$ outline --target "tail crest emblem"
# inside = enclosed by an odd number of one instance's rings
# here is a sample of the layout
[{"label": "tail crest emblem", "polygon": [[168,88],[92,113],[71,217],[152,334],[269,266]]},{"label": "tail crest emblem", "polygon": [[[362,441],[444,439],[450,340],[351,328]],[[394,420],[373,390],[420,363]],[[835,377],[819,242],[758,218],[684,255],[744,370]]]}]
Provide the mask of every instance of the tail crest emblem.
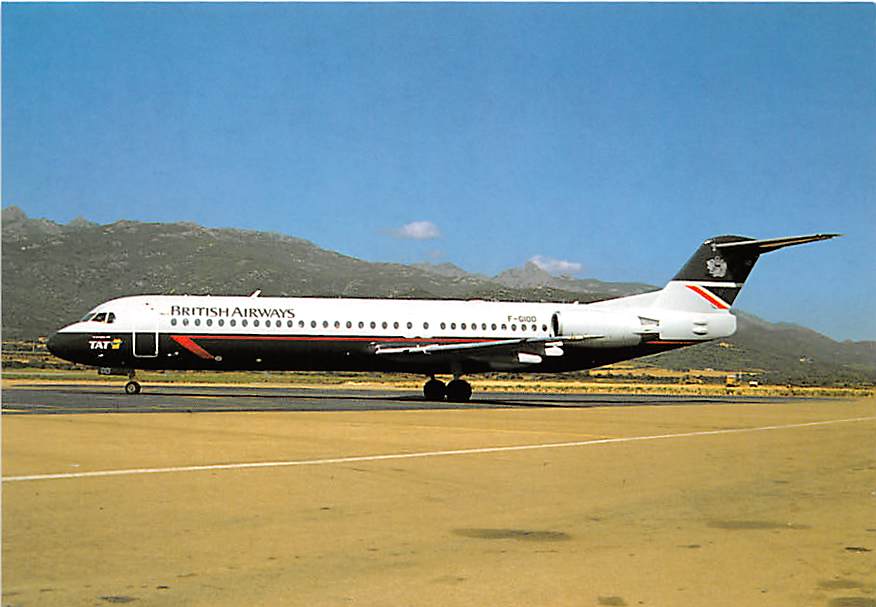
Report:
[{"label": "tail crest emblem", "polygon": [[711,258],[706,261],[706,267],[709,275],[714,278],[721,278],[725,277],[728,269],[727,262],[721,257],[716,255],[715,257]]}]

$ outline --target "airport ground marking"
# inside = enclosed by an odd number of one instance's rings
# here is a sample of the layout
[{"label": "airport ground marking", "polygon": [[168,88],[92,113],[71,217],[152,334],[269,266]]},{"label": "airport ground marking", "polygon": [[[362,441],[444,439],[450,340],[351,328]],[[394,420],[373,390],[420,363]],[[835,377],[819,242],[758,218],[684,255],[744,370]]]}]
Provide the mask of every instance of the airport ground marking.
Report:
[{"label": "airport ground marking", "polygon": [[3,483],[14,482],[136,475],[181,472],[188,472],[323,465],[423,458],[564,448],[633,442],[652,441],[664,439],[696,437],[790,429],[823,426],[835,424],[876,420],[876,416],[867,416],[790,424],[691,432],[596,439],[583,441],[459,449],[404,453],[369,455],[314,459],[198,465],[155,468],[141,468],[82,472],[7,476],[2,478]]}]

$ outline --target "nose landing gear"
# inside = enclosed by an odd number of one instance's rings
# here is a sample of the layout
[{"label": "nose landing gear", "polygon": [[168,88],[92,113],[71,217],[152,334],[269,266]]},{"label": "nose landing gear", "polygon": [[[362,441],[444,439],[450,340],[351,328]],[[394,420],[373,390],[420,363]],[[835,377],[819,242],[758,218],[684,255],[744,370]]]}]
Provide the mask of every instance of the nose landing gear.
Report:
[{"label": "nose landing gear", "polygon": [[446,399],[449,402],[463,403],[469,401],[472,393],[472,386],[466,381],[458,378],[455,378],[446,385],[441,381],[431,376],[424,386],[423,390],[425,399],[429,401],[442,401]]},{"label": "nose landing gear", "polygon": [[129,381],[125,385],[124,389],[126,393],[130,395],[139,394],[141,390],[141,385],[136,381],[136,377],[133,371],[129,375]]}]

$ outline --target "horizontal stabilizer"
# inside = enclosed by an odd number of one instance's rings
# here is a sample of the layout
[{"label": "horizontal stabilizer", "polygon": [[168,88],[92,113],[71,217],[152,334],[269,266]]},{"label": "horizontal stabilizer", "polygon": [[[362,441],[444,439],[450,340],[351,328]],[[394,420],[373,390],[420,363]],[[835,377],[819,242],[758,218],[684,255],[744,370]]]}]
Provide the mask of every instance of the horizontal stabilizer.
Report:
[{"label": "horizontal stabilizer", "polygon": [[776,250],[784,247],[825,240],[841,236],[843,234],[833,233],[826,234],[817,234],[801,236],[756,240],[742,240],[730,242],[717,243],[713,244],[716,249],[737,250],[745,249],[755,251],[760,254]]}]

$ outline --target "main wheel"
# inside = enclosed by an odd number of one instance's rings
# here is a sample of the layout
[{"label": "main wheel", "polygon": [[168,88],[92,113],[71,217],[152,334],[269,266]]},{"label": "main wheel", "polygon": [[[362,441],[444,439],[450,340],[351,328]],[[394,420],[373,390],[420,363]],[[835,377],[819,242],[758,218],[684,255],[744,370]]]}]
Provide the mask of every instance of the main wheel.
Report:
[{"label": "main wheel", "polygon": [[466,381],[458,379],[455,379],[448,383],[446,388],[447,400],[451,402],[468,402],[472,393],[471,385]]},{"label": "main wheel", "polygon": [[440,401],[444,400],[446,392],[445,384],[439,380],[433,378],[425,383],[423,390],[425,399],[428,401]]},{"label": "main wheel", "polygon": [[135,381],[129,381],[125,386],[125,392],[132,395],[140,393],[141,387],[139,383]]}]

